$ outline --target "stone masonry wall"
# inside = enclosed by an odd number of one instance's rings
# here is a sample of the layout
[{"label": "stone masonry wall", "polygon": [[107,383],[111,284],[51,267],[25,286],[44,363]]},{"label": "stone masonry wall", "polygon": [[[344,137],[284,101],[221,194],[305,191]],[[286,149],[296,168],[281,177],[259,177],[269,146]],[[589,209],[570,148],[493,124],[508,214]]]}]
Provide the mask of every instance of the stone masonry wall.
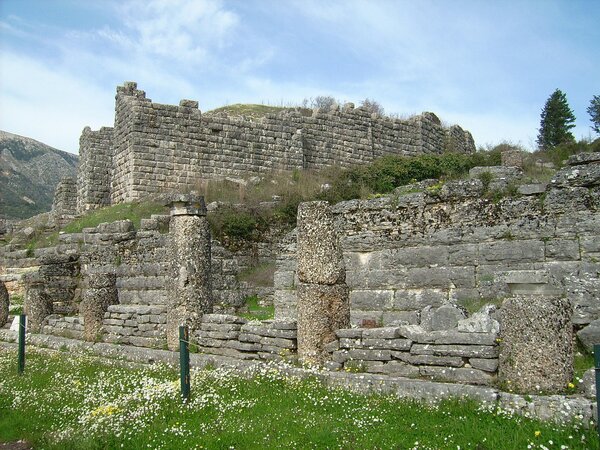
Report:
[{"label": "stone masonry wall", "polygon": [[193,337],[197,343],[199,351],[205,353],[242,359],[282,360],[295,355],[297,348],[297,327],[295,321],[249,321],[239,316],[220,314],[207,314],[202,317],[200,328]]},{"label": "stone masonry wall", "polygon": [[340,329],[336,333],[338,340],[331,343],[328,347],[332,359],[327,365],[330,369],[350,371],[358,371],[413,378],[424,378],[442,381],[488,385],[493,384],[498,366],[497,332],[467,332],[455,330],[426,331],[420,326],[409,325],[397,327]]},{"label": "stone masonry wall", "polygon": [[364,163],[386,154],[415,155],[426,153],[440,153],[447,149],[459,152],[473,152],[475,148],[471,135],[457,126],[445,130],[434,114],[428,112],[407,121],[378,116],[349,104],[341,109],[337,107],[330,111],[315,110],[311,117],[292,111],[253,120],[242,117],[229,117],[223,114],[201,115],[196,101],[182,100],[178,106],[153,103],[132,81],[117,88],[115,121],[114,128],[103,128],[97,133],[85,128],[81,139],[79,184],[79,211],[106,204],[108,198],[114,203],[136,200],[146,195],[169,191],[180,191],[205,179],[229,176],[238,177],[271,172],[275,170],[316,169],[331,165],[346,167]]},{"label": "stone masonry wall", "polygon": [[95,209],[110,204],[110,179],[113,161],[112,156],[112,148],[113,128],[103,127],[98,131],[92,131],[89,127],[85,127],[80,138],[80,155],[77,180],[77,212],[82,213],[91,209]]},{"label": "stone masonry wall", "polygon": [[63,177],[57,185],[54,195],[53,203],[50,215],[50,222],[54,224],[57,227],[62,227],[76,215],[77,211],[77,187],[76,180],[72,177]]},{"label": "stone masonry wall", "polygon": [[[481,181],[476,179],[446,183],[443,187],[430,183],[423,183],[396,190],[395,195],[369,200],[355,200],[338,204],[333,207],[339,229],[347,272],[346,278],[350,288],[351,318],[352,324],[372,323],[380,325],[403,324],[420,324],[426,309],[452,303],[475,307],[488,301],[496,303],[510,294],[506,274],[523,270],[567,294],[574,304],[573,322],[578,326],[584,326],[600,317],[600,303],[596,287],[600,270],[600,215],[598,211],[600,186],[600,163],[586,161],[590,164],[575,162],[558,174],[545,190],[535,186],[523,186],[519,189],[522,194],[494,201],[486,197]],[[292,238],[284,245],[277,262],[275,302],[277,319],[295,318],[295,291],[297,284],[294,242]]]}]

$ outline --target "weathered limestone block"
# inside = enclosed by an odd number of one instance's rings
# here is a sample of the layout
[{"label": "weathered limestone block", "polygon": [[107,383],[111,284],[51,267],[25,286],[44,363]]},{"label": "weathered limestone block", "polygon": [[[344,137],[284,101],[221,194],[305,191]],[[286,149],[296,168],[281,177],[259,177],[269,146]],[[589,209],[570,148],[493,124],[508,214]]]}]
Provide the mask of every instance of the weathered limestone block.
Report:
[{"label": "weathered limestone block", "polygon": [[594,345],[600,344],[600,319],[598,319],[593,321],[588,325],[576,333],[580,342],[585,346],[588,351],[593,352]]},{"label": "weathered limestone block", "polygon": [[113,273],[90,273],[87,277],[87,288],[83,289],[82,300],[80,306],[80,313],[84,319],[84,339],[88,341],[96,341],[101,331],[104,316],[110,305],[118,304],[118,294],[116,286],[116,275]]},{"label": "weathered limestone block", "polygon": [[4,326],[8,320],[9,310],[9,295],[4,282],[0,279],[0,328]]},{"label": "weathered limestone block", "polygon": [[430,331],[448,330],[456,328],[460,320],[464,320],[466,317],[464,311],[457,306],[447,304],[449,305],[443,305],[438,308],[427,307],[422,310],[421,315],[421,325],[425,330]]},{"label": "weathered limestone block", "polygon": [[299,280],[304,283],[333,285],[345,281],[345,270],[341,248],[334,225],[334,218],[327,202],[316,201],[299,204],[298,213],[298,232],[297,244],[298,266],[297,272]]},{"label": "weathered limestone block", "polygon": [[167,339],[168,347],[172,350],[177,350],[179,345],[179,325],[188,325],[193,330],[199,328],[203,314],[213,313],[213,300],[211,282],[211,239],[204,198],[191,195],[181,195],[173,199],[171,213],[172,217],[169,228],[169,250],[170,272],[172,279],[170,283],[170,303],[167,315]]},{"label": "weathered limestone block", "polygon": [[318,364],[323,362],[327,355],[325,348],[326,344],[336,339],[335,330],[349,327],[350,323],[349,306],[349,291],[347,286],[343,284],[335,285],[306,284],[302,283],[298,287],[298,353],[300,358],[306,362]]},{"label": "weathered limestone block", "polygon": [[500,311],[501,323],[501,338],[499,364],[499,377],[517,392],[540,392],[550,393],[563,391],[573,377],[572,314],[572,306],[568,299],[556,296],[534,295],[516,295],[504,301]]},{"label": "weathered limestone block", "polygon": [[26,279],[26,288],[24,304],[24,309],[27,316],[27,326],[29,332],[37,333],[41,332],[44,319],[53,313],[53,309],[52,302],[46,292],[41,278],[33,275]]},{"label": "weathered limestone block", "polygon": [[486,305],[479,311],[475,313],[471,316],[465,319],[459,320],[457,328],[459,332],[476,333],[499,333],[500,329],[500,325],[498,321],[489,316],[496,311],[496,307],[493,305]]}]

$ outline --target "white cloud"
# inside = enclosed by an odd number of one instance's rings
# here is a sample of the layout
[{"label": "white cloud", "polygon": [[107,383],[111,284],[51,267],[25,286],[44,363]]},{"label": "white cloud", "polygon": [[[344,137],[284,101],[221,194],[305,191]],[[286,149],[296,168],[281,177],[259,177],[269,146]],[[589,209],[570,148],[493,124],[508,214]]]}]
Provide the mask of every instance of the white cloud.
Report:
[{"label": "white cloud", "polygon": [[125,39],[116,32],[117,42],[135,47],[136,50],[143,53],[186,62],[191,65],[197,65],[207,61],[213,48],[217,49],[229,44],[239,21],[237,16],[223,7],[223,2],[216,0],[153,0],[149,1],[134,1],[123,4],[119,9],[119,15],[123,23],[131,34],[130,39]]}]

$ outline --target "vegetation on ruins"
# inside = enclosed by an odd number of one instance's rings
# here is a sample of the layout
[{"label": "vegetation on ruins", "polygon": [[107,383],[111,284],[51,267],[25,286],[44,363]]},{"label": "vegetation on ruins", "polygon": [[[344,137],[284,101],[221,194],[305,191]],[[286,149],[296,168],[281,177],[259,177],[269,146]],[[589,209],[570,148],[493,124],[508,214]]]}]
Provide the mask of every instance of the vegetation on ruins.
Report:
[{"label": "vegetation on ruins", "polygon": [[575,127],[575,117],[568,104],[566,96],[560,89],[556,89],[551,95],[545,104],[541,114],[540,128],[537,140],[539,148],[544,149],[549,149],[564,143],[570,143],[575,141],[574,135],[569,130]]},{"label": "vegetation on ruins", "polygon": [[[259,178],[255,177],[242,184],[227,180],[212,180],[192,188],[205,196],[207,203],[215,201],[226,203],[208,214],[214,237],[233,250],[250,242],[258,242],[275,229],[283,232],[295,226],[298,203],[318,199],[334,203],[357,198],[367,198],[391,192],[398,187],[426,179],[438,179],[442,181],[464,177],[472,167],[500,165],[502,151],[511,150],[524,152],[524,175],[531,180],[548,181],[569,156],[577,153],[600,151],[600,139],[593,142],[583,141],[563,143],[554,147],[529,153],[518,145],[508,142],[480,149],[474,154],[447,153],[439,155],[423,155],[415,157],[386,156],[363,166],[346,169],[331,167],[316,171],[296,171],[276,173]],[[146,218],[153,214],[167,214],[169,209],[160,203],[143,201],[115,205],[91,211],[63,227],[60,231],[69,233],[78,232],[87,227],[94,227],[101,223],[127,219],[132,220],[137,229],[142,218]],[[25,245],[32,255],[36,248],[56,245],[59,233],[43,233],[43,227],[36,227],[36,232]],[[507,193],[489,192],[490,199]]]},{"label": "vegetation on ruins", "polygon": [[0,442],[24,439],[35,448],[57,449],[144,448],[407,448],[415,449],[444,448],[503,449],[534,448],[600,449],[595,428],[584,428],[581,424],[541,422],[517,415],[511,409],[501,408],[496,404],[452,400],[434,401],[426,404],[381,394],[356,394],[341,388],[326,388],[316,376],[302,380],[284,374],[288,366],[268,364],[242,372],[231,369],[192,369],[192,398],[184,404],[180,399],[178,376],[174,369],[163,365],[129,368],[121,361],[32,349],[28,355],[25,373],[18,376],[16,368],[17,355],[15,350],[2,350],[0,357]]}]

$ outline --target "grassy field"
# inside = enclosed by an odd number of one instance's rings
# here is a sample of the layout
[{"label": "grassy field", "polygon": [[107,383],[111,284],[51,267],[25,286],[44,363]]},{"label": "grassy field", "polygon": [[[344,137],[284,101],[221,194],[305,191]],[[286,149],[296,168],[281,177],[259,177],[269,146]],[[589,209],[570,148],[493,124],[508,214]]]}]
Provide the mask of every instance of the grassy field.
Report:
[{"label": "grassy field", "polygon": [[139,369],[126,369],[120,364],[57,352],[29,351],[25,375],[16,376],[16,352],[2,349],[0,353],[0,443],[25,439],[36,448],[53,449],[147,448],[176,449],[198,448],[221,449],[341,448],[346,449],[388,448],[409,449],[516,449],[541,448],[598,449],[598,437],[593,430],[585,430],[573,425],[560,426],[542,423],[497,410],[494,405],[479,405],[471,402],[445,401],[427,405],[379,395],[357,395],[341,389],[332,390],[324,387],[315,379],[301,380],[285,376],[274,366],[264,366],[245,378],[234,372],[221,369],[192,371],[192,399],[186,403],[181,402],[178,392],[177,374],[169,367],[155,366]]}]

